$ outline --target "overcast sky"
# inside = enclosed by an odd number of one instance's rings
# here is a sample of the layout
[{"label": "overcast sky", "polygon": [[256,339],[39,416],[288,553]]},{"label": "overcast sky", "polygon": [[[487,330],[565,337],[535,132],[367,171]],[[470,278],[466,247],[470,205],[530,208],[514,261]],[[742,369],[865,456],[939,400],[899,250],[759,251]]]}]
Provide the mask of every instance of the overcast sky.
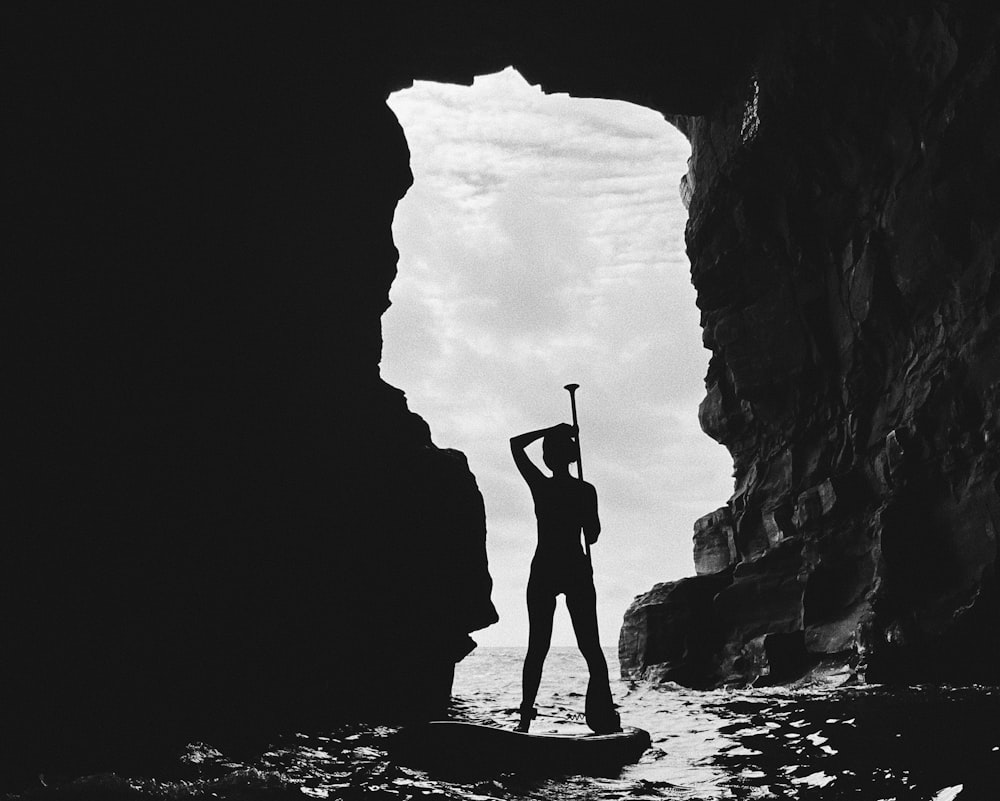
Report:
[{"label": "overcast sky", "polygon": [[[408,140],[415,183],[397,209],[392,232],[401,257],[384,324],[383,378],[406,392],[410,408],[429,422],[436,445],[463,450],[482,490],[487,510],[488,552],[500,624],[472,635],[481,645],[527,645],[527,618],[523,593],[536,540],[531,497],[510,458],[510,436],[571,419],[566,383],[576,382],[585,478],[598,488],[603,533],[593,552],[602,643],[615,646],[623,614],[633,598],[656,583],[694,574],[691,543],[693,520],[722,506],[732,491],[732,463],[726,450],[701,433],[696,416],[709,354],[703,347],[683,239],[686,215],[677,190],[690,150],[684,137],[651,110],[619,102],[545,95],[511,70],[477,79],[473,88],[422,82],[389,98]],[[552,642],[558,646],[576,642],[561,598]],[[540,465],[540,450],[529,450]]]}]

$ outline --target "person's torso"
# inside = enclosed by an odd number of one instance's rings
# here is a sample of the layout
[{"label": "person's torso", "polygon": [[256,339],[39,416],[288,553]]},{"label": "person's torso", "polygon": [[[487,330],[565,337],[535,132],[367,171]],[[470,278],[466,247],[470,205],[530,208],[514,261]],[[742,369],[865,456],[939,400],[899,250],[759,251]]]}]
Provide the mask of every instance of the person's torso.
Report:
[{"label": "person's torso", "polygon": [[534,488],[533,494],[538,531],[537,554],[551,557],[571,557],[582,552],[581,531],[588,513],[589,498],[584,482],[571,478],[563,479],[547,478]]}]

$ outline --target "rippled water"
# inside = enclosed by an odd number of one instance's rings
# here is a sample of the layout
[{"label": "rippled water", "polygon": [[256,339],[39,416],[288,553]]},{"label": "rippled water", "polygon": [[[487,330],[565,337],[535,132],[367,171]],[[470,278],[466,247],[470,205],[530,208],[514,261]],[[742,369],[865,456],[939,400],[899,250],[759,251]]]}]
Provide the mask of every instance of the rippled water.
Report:
[{"label": "rippled water", "polygon": [[[345,799],[462,799],[466,801],[537,799],[670,799],[924,799],[928,801],[993,801],[1000,797],[995,780],[1000,766],[1000,689],[983,687],[890,689],[879,687],[838,689],[816,686],[787,689],[697,692],[670,685],[656,687],[615,682],[613,686],[624,724],[648,729],[654,744],[640,762],[615,777],[555,777],[543,780],[506,775],[459,784],[396,764],[389,755],[392,728],[357,725],[322,733],[299,734],[252,758],[237,760],[204,744],[192,744],[181,757],[155,777],[95,776],[47,781],[17,798]],[[461,663],[456,675],[454,717],[512,727],[518,701],[522,649],[479,649]],[[587,667],[574,649],[552,649],[538,699],[540,716],[531,730],[539,732],[586,732],[582,716]],[[618,665],[609,651],[612,672]]]}]

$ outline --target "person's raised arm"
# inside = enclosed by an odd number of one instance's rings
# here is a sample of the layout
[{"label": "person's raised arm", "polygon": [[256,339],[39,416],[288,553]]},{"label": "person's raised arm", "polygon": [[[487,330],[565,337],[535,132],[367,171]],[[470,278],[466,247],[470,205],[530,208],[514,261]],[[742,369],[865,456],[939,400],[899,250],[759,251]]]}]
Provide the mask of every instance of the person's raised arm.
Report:
[{"label": "person's raised arm", "polygon": [[567,423],[561,423],[554,426],[514,436],[510,440],[510,445],[513,458],[516,465],[523,478],[530,486],[545,477],[541,470],[532,462],[525,451],[527,446],[549,434],[564,428],[571,434],[575,434],[575,429]]}]

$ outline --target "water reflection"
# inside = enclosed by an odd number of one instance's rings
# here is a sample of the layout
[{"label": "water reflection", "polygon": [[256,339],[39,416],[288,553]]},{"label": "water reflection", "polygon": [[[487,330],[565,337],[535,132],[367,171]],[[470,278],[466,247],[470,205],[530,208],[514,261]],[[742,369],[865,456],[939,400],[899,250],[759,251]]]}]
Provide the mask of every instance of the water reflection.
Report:
[{"label": "water reflection", "polygon": [[721,748],[714,761],[729,777],[727,785],[739,797],[829,799],[849,797],[878,799],[931,798],[989,799],[997,797],[995,786],[1000,760],[1000,694],[993,688],[942,689],[894,689],[869,687],[861,689],[828,691],[820,695],[807,694],[737,699],[710,705],[724,722],[718,733],[734,744]]}]

